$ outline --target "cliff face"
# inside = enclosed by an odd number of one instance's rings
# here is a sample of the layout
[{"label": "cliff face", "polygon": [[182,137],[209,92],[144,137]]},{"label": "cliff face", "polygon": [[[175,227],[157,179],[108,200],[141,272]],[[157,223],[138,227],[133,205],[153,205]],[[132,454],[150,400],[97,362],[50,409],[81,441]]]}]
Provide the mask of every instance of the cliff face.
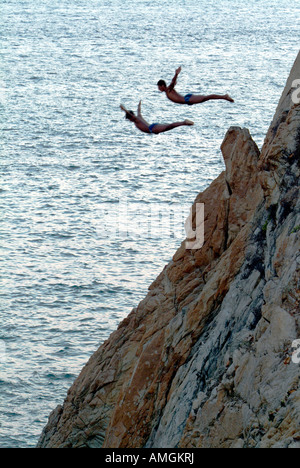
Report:
[{"label": "cliff face", "polygon": [[299,53],[260,153],[248,130],[235,127],[228,130],[221,148],[227,169],[194,202],[205,204],[205,242],[200,250],[186,250],[185,241],[150,288],[147,296],[91,358],[69,391],[63,406],[53,411],[39,441],[39,447],[235,447],[300,447],[300,415],[299,366],[292,358],[292,341],[300,338],[300,276],[299,272],[300,222],[299,178],[300,174],[300,107],[291,101],[291,87],[293,80],[300,77],[300,57]]}]

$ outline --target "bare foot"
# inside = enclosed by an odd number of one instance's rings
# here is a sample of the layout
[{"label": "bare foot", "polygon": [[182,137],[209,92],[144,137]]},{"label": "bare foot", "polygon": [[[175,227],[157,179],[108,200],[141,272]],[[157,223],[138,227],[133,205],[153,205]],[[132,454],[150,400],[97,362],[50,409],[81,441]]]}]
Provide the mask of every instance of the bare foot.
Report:
[{"label": "bare foot", "polygon": [[235,101],[227,94],[226,93],[225,98],[226,100],[233,103]]},{"label": "bare foot", "polygon": [[185,122],[185,124],[190,126],[194,125],[194,122],[188,119],[187,119],[183,122]]}]

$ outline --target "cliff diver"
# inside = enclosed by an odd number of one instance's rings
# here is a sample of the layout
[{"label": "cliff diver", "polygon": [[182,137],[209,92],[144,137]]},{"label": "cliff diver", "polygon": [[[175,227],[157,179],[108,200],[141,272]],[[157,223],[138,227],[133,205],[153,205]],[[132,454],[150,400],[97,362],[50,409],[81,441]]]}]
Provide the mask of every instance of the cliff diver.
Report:
[{"label": "cliff diver", "polygon": [[193,121],[187,119],[183,121],[179,122],[175,122],[170,124],[164,124],[156,123],[150,124],[142,117],[141,110],[141,102],[140,100],[137,111],[137,115],[132,111],[127,110],[122,104],[120,107],[126,114],[125,118],[129,120],[134,123],[137,128],[141,131],[145,133],[153,134],[157,134],[165,132],[181,126],[190,126],[195,125]]},{"label": "cliff diver", "polygon": [[196,104],[203,103],[210,100],[225,100],[233,103],[234,101],[228,94],[222,95],[213,94],[209,95],[201,95],[187,94],[184,96],[180,94],[174,89],[176,85],[178,76],[181,71],[181,66],[176,71],[174,76],[169,86],[167,86],[165,80],[159,80],[157,84],[158,88],[161,92],[165,92],[168,99],[178,104],[183,104],[192,105]]}]

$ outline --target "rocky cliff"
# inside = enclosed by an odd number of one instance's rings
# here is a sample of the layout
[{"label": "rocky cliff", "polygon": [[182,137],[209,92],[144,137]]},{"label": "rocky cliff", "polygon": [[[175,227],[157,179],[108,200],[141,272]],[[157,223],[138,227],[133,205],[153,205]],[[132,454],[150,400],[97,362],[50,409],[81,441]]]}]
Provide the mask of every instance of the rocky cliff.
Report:
[{"label": "rocky cliff", "polygon": [[299,177],[300,173],[300,106],[292,103],[292,80],[300,78],[300,53],[291,73],[262,148],[261,153],[247,129],[229,128],[221,147],[227,169],[194,201],[205,204],[205,236],[203,248],[187,251],[185,241],[151,287],[146,297],[90,359],[69,391],[64,404],[53,411],[39,441],[38,447],[128,447],[170,448],[187,447],[300,447],[299,417],[300,399],[299,382],[300,366],[293,358],[292,342],[300,337],[300,277],[299,273],[300,219]]}]

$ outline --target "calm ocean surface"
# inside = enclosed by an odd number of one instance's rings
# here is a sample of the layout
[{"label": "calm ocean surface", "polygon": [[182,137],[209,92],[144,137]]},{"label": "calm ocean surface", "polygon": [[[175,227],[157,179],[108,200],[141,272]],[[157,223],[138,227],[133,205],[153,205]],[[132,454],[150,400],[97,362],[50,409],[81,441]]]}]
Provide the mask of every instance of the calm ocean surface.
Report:
[{"label": "calm ocean surface", "polygon": [[[64,400],[68,389],[90,356],[146,294],[147,288],[170,259],[184,237],[183,222],[194,199],[223,169],[220,145],[229,125],[248,127],[260,148],[290,69],[297,55],[299,43],[299,9],[289,0],[250,0],[244,5],[236,0],[164,0],[89,0],[0,0],[0,203],[1,207],[0,254],[1,282],[0,303],[0,447],[34,447],[51,411]],[[172,104],[157,90],[156,83],[160,78],[170,81],[179,64],[183,68],[176,88],[183,93],[231,93],[236,104],[219,101],[191,107]],[[150,122],[169,122],[189,118],[195,120],[195,127],[182,127],[160,136],[142,134],[126,120],[119,108],[120,102],[134,111],[141,98],[143,102],[143,115]]]}]

